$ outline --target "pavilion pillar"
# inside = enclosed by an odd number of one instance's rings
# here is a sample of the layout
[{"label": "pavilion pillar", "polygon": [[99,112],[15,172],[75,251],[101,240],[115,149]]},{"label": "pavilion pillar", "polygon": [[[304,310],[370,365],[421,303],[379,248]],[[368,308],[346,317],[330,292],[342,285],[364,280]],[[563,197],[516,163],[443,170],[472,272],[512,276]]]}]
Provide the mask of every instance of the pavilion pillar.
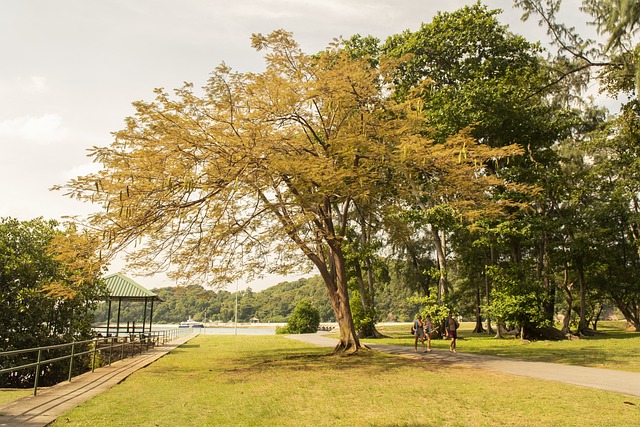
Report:
[{"label": "pavilion pillar", "polygon": [[144,300],[144,309],[143,318],[142,333],[144,334],[145,332],[147,312],[147,305],[148,301],[146,297]]},{"label": "pavilion pillar", "polygon": [[149,333],[151,336],[152,325],[153,315],[154,303],[154,299],[152,299],[151,302],[150,320],[149,321]]},{"label": "pavilion pillar", "polygon": [[109,335],[110,322],[111,316],[112,301],[109,297],[108,304],[108,313],[107,320],[106,337],[110,336]]},{"label": "pavilion pillar", "polygon": [[118,309],[117,320],[116,333],[116,337],[120,336],[119,335],[120,324],[121,306],[122,298],[119,298],[118,301]]}]

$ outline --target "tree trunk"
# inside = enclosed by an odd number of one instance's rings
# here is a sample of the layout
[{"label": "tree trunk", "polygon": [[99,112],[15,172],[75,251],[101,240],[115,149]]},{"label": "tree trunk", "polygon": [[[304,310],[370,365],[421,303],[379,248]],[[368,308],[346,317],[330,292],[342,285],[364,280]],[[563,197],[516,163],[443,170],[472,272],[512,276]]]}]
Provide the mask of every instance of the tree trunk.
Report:
[{"label": "tree trunk", "polygon": [[355,329],[350,308],[346,280],[346,276],[342,277],[338,275],[335,282],[335,286],[326,284],[330,301],[334,311],[339,328],[340,336],[340,340],[333,352],[356,353],[361,346],[357,335]]},{"label": "tree trunk", "polygon": [[[486,261],[485,264],[485,269],[483,273],[485,281],[485,288],[486,302],[488,308],[491,304],[490,291],[490,283],[486,269]],[[491,318],[487,314],[487,334],[493,334],[494,332],[491,323]],[[491,265],[494,265],[494,253],[492,245],[490,251],[490,258]]]},{"label": "tree trunk", "polygon": [[366,257],[365,264],[367,271],[368,296],[368,298],[370,305],[368,309],[375,310],[375,299],[374,280],[372,263],[370,257]]},{"label": "tree trunk", "polygon": [[572,292],[574,284],[573,282],[569,283],[569,268],[567,263],[565,263],[564,272],[564,276],[563,287],[565,291],[565,300],[567,304],[566,314],[563,320],[563,324],[562,331],[565,334],[570,334],[570,324],[572,313],[573,296]]},{"label": "tree trunk", "polygon": [[587,312],[587,308],[586,295],[587,291],[586,286],[584,275],[584,271],[581,260],[577,264],[578,280],[579,284],[580,300],[580,316],[578,329],[579,333],[588,329]]},{"label": "tree trunk", "polygon": [[361,303],[365,312],[367,312],[370,307],[367,289],[365,287],[362,271],[359,260],[354,261],[356,273],[356,278],[358,285],[360,295],[361,299]]},{"label": "tree trunk", "polygon": [[[322,225],[321,239],[316,242],[315,252],[296,232],[297,227],[290,223],[288,217],[280,211],[274,211],[288,231],[288,235],[298,246],[307,257],[317,268],[325,284],[330,302],[334,311],[340,332],[340,340],[333,352],[355,353],[362,347],[356,333],[349,301],[346,260],[343,251],[343,232],[336,233],[331,214],[332,206],[328,198],[324,205],[318,208],[317,213],[319,219],[318,223]],[[346,230],[347,215],[342,213],[341,218],[340,230]],[[343,207],[343,212],[347,213],[350,200],[345,200]],[[267,198],[263,197],[268,204]]]},{"label": "tree trunk", "polygon": [[431,235],[435,245],[438,264],[440,275],[438,287],[437,301],[439,305],[447,293],[448,289],[446,273],[446,262],[445,251],[444,234],[440,235],[435,227],[431,225]]},{"label": "tree trunk", "polygon": [[[370,267],[370,262],[366,264],[368,273],[367,275],[368,287],[365,286],[362,269],[358,260],[355,260],[355,265],[357,280],[359,287],[359,292],[361,296],[361,302],[365,313],[368,314],[373,313],[375,308],[373,301],[373,284],[372,282],[373,278],[371,272],[369,271]],[[358,332],[358,338],[380,338],[385,337],[375,328],[375,322],[373,319],[370,323],[364,324]]]},{"label": "tree trunk", "polygon": [[597,324],[598,322],[604,307],[602,304],[600,304],[599,309],[595,316],[594,317],[592,324],[594,332],[595,331],[597,331]]},{"label": "tree trunk", "polygon": [[476,321],[476,325],[473,331],[473,333],[481,333],[485,332],[482,323],[481,311],[480,307],[481,301],[481,293],[480,286],[481,285],[477,284],[476,289],[476,305],[475,309],[476,313],[475,312]]},{"label": "tree trunk", "polygon": [[494,338],[500,338],[500,339],[504,338],[504,335],[503,335],[505,327],[500,323],[498,323],[496,329],[496,334]]},{"label": "tree trunk", "polygon": [[[361,328],[358,332],[358,338],[380,338],[384,336],[375,328],[375,319],[373,313],[375,313],[374,286],[374,279],[371,258],[370,256],[365,256],[363,262],[367,280],[364,280],[363,267],[358,256],[353,261],[362,305],[364,312],[371,320],[365,324],[361,324]],[[361,248],[368,248],[370,244],[370,233],[371,227],[367,222],[362,212],[358,210],[357,213],[360,226],[360,244]]]},{"label": "tree trunk", "polygon": [[633,328],[635,332],[640,332],[640,306],[637,301],[631,304],[627,304],[621,301],[616,300],[616,305],[622,313],[626,320],[630,328]]},{"label": "tree trunk", "polygon": [[543,280],[544,286],[546,290],[547,296],[544,306],[545,320],[552,322],[554,321],[555,311],[556,286],[551,279],[549,273],[549,255],[547,252],[547,238],[546,233],[543,239],[543,244],[540,252],[541,260],[539,274],[539,278]]},{"label": "tree trunk", "polygon": [[362,347],[356,332],[350,307],[347,281],[346,264],[340,240],[334,239],[327,244],[327,257],[320,248],[317,254],[307,251],[305,252],[309,258],[317,267],[324,281],[333,310],[339,327],[340,335],[340,340],[333,352],[355,353]]},{"label": "tree trunk", "polygon": [[565,334],[570,334],[571,332],[570,328],[570,324],[572,313],[572,309],[571,304],[572,306],[573,298],[570,289],[565,289],[566,292],[565,299],[567,303],[567,308],[565,316],[563,320],[563,324],[562,331]]}]

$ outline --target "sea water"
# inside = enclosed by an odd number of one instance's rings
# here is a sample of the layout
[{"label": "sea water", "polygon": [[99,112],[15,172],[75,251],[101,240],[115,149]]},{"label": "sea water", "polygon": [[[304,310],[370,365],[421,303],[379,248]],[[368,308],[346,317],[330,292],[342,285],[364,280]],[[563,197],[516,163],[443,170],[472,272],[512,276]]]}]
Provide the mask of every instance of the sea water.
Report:
[{"label": "sea water", "polygon": [[[215,327],[216,326],[192,328],[194,333],[199,333],[207,335],[275,335],[276,326],[262,326],[258,327],[244,326],[239,325],[237,328],[233,326]],[[152,332],[156,332],[169,330],[178,329],[180,325],[166,324],[152,325]],[[134,331],[132,327],[127,333],[127,326],[121,324],[119,330],[119,336],[125,336]],[[106,327],[102,326],[97,326],[92,329],[96,332],[106,336]],[[116,327],[112,323],[109,330],[110,335],[116,335]],[[135,333],[142,333],[142,324],[136,324]],[[144,330],[148,332],[148,324]]]}]

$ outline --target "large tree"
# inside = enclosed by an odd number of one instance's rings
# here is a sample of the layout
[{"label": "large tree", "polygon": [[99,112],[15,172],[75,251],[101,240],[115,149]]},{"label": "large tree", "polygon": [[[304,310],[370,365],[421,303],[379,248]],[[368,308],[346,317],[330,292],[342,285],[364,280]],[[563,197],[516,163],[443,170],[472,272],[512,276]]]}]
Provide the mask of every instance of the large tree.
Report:
[{"label": "large tree", "polygon": [[347,228],[353,220],[354,206],[364,206],[410,178],[399,170],[429,170],[446,185],[448,173],[467,183],[475,181],[487,156],[496,157],[504,153],[483,150],[469,135],[457,136],[446,143],[435,144],[427,135],[420,104],[410,98],[401,104],[387,98],[393,62],[372,64],[367,58],[355,58],[338,43],[316,55],[304,54],[288,32],[280,30],[266,36],[254,35],[253,46],[266,52],[266,70],[260,73],[232,73],[225,65],[216,68],[200,95],[188,84],[171,95],[159,89],[154,102],[135,102],[136,114],[126,120],[127,127],[117,133],[110,147],[94,148],[92,154],[103,167],[102,171],[73,180],[65,186],[71,196],[101,204],[104,209],[89,216],[89,225],[99,232],[113,252],[137,244],[129,259],[132,265],[150,273],[173,267],[171,275],[216,285],[265,271],[283,273],[300,266],[304,259],[314,265],[322,276],[340,328],[340,343],[335,350],[356,351],[360,346],[350,310],[344,247]]},{"label": "large tree", "polygon": [[606,295],[616,305],[636,331],[640,331],[640,278],[638,274],[640,262],[640,159],[639,143],[640,139],[640,103],[635,100],[625,105],[620,115],[614,120],[610,120],[589,142],[589,151],[592,165],[590,178],[595,184],[592,198],[594,201],[589,208],[595,223],[590,232],[593,236],[591,248],[595,262],[590,272],[596,287]]},{"label": "large tree", "polygon": [[[390,37],[382,48],[386,55],[395,56],[410,55],[409,60],[401,65],[396,76],[396,96],[402,98],[414,88],[422,86],[420,96],[424,103],[423,114],[434,130],[433,135],[437,141],[443,141],[468,127],[472,137],[491,147],[508,147],[518,143],[528,153],[505,169],[506,163],[488,161],[486,170],[489,176],[497,172],[513,184],[527,182],[522,173],[539,150],[549,146],[553,139],[551,128],[553,119],[549,114],[547,106],[540,102],[540,96],[531,96],[544,77],[540,71],[539,47],[512,33],[496,19],[500,11],[492,10],[478,3],[449,13],[440,13],[429,23],[425,23],[415,32],[406,32]],[[448,241],[456,222],[463,217],[466,224],[491,215],[491,206],[474,198],[477,190],[468,185],[468,193],[463,196],[432,191],[414,193],[414,204],[422,209],[436,252],[436,258],[440,274],[438,296],[444,296],[451,291],[447,275],[447,259],[451,257]],[[510,202],[514,187],[493,186],[495,199],[502,198],[503,207]],[[417,188],[431,188],[434,184],[430,174],[424,174]],[[458,219],[449,215],[451,205],[455,206]],[[500,192],[510,194],[501,197]]]},{"label": "large tree", "polygon": [[350,312],[342,237],[350,218],[353,201],[373,193],[378,179],[375,160],[380,154],[379,131],[372,123],[380,107],[378,74],[357,62],[349,61],[334,48],[315,57],[304,54],[288,33],[279,30],[267,36],[254,35],[254,48],[267,50],[265,71],[257,74],[232,73],[224,64],[212,73],[201,97],[188,85],[175,91],[175,98],[160,89],[154,102],[136,102],[137,115],[127,119],[127,128],[117,133],[115,142],[109,147],[95,149],[93,155],[105,168],[100,172],[69,183],[73,195],[102,203],[104,210],[90,217],[91,225],[102,231],[112,250],[120,250],[139,240],[143,245],[128,258],[135,265],[149,272],[175,266],[168,274],[217,286],[262,272],[285,273],[302,264],[301,254],[316,267],[324,280],[341,331],[340,350],[355,351],[359,347]]},{"label": "large tree", "polygon": [[[584,165],[580,180],[572,182],[568,199],[559,201],[559,206],[566,212],[567,207],[580,206],[571,216],[577,221],[562,228],[563,232],[571,231],[561,253],[570,255],[571,262],[560,261],[557,265],[565,265],[565,283],[578,283],[580,291],[580,313],[579,330],[587,332],[588,322],[587,298],[589,294],[607,295],[624,314],[628,321],[638,329],[638,281],[636,277],[637,254],[633,253],[638,244],[637,221],[638,191],[636,171],[638,104],[637,97],[640,86],[640,45],[637,40],[639,1],[583,0],[581,10],[589,14],[600,35],[606,38],[599,43],[585,38],[573,28],[559,21],[562,0],[516,0],[515,3],[525,11],[524,20],[535,14],[547,30],[553,44],[558,48],[557,56],[552,63],[556,78],[549,84],[559,93],[561,84],[572,81],[576,85],[563,87],[567,99],[576,105],[590,79],[594,80],[602,92],[621,102],[620,112],[604,117],[607,121],[599,132],[593,132],[593,126],[583,129],[581,135],[571,134],[575,148],[580,150],[579,156],[566,163],[569,168]],[[568,300],[572,299],[570,291],[567,287]],[[581,110],[586,110],[580,101]]]}]

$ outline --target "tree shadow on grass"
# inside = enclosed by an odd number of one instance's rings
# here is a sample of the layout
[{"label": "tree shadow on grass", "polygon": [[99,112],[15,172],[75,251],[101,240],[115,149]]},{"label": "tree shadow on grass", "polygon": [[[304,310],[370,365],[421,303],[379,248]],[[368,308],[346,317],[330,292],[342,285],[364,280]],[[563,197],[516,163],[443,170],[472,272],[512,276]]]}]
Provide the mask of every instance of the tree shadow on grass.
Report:
[{"label": "tree shadow on grass", "polygon": [[173,351],[184,349],[187,349],[200,348],[200,344],[185,344],[181,345],[174,350]]},{"label": "tree shadow on grass", "polygon": [[229,371],[238,372],[244,371],[264,373],[274,369],[296,372],[307,371],[321,371],[330,370],[334,372],[339,371],[366,370],[366,374],[372,376],[379,374],[388,373],[414,366],[434,372],[446,372],[448,365],[438,363],[425,363],[429,360],[396,355],[387,354],[373,350],[363,350],[356,355],[344,356],[331,353],[304,352],[295,354],[285,351],[272,351],[259,355],[260,360],[253,359],[253,363],[246,364],[246,359],[237,360],[238,364],[245,364],[241,367],[237,365]]},{"label": "tree shadow on grass", "polygon": [[602,340],[619,339],[623,340],[630,339],[638,339],[640,336],[640,332],[599,332],[594,335],[586,338],[581,339],[596,340]]},{"label": "tree shadow on grass", "polygon": [[440,425],[442,424],[425,423],[424,421],[420,421],[422,422],[404,423],[380,424],[375,423],[370,425],[372,426],[370,427],[430,427]]}]

